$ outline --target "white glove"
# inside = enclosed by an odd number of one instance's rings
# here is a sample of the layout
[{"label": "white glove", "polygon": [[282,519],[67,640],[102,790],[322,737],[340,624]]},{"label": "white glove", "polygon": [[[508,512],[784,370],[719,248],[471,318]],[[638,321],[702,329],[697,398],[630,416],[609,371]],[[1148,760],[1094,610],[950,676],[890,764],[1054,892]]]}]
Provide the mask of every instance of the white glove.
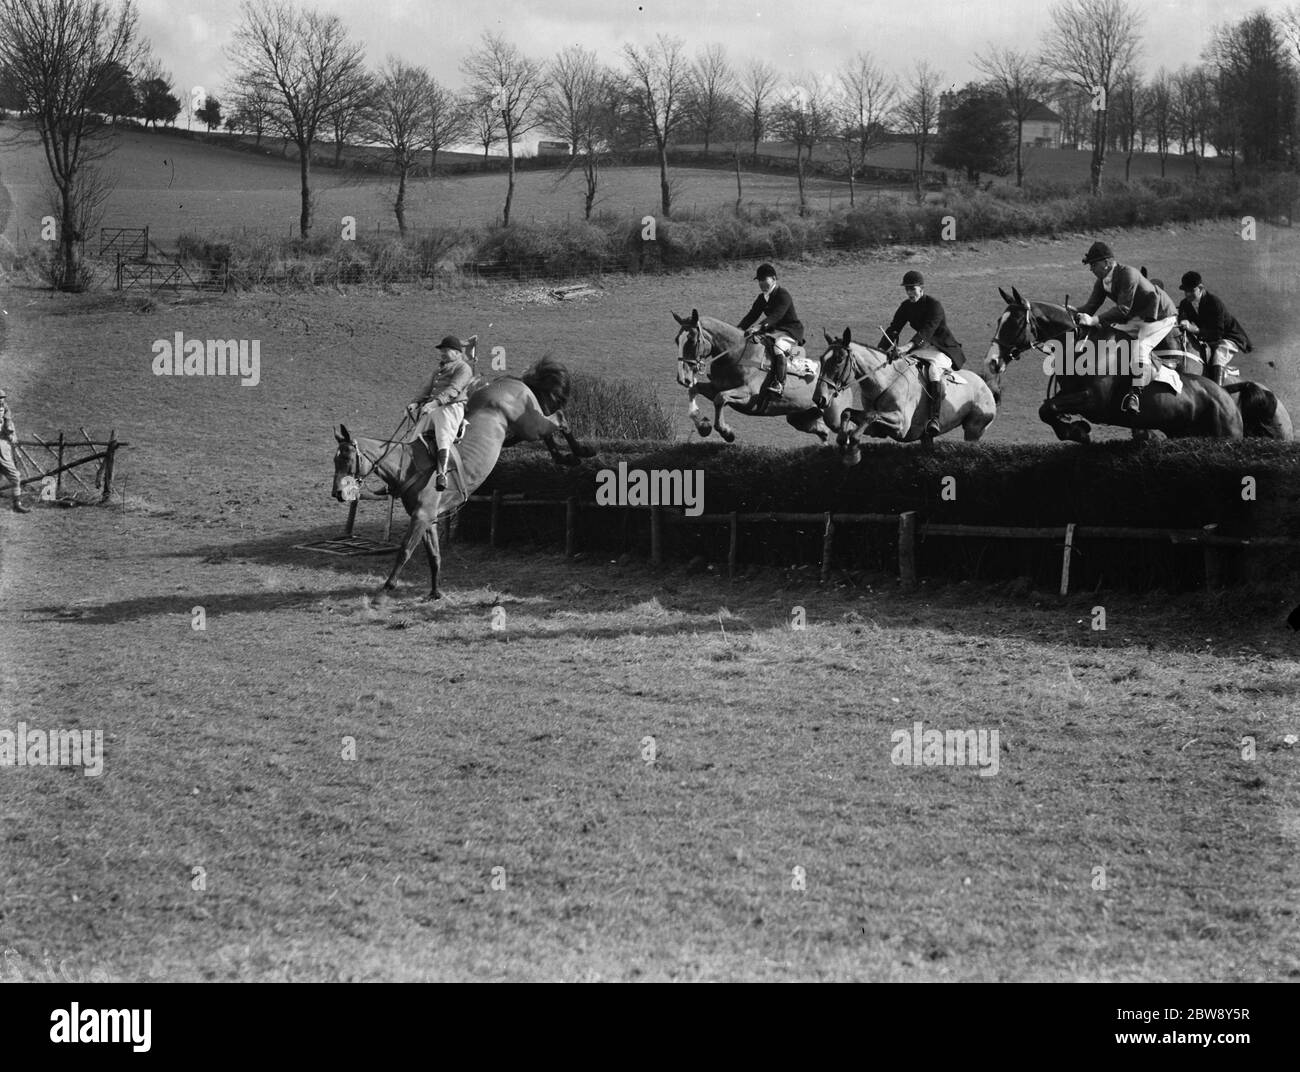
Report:
[{"label": "white glove", "polygon": [[1084,313],[1078,313],[1076,318],[1079,325],[1084,326],[1097,326],[1099,322],[1098,317],[1092,314]]}]

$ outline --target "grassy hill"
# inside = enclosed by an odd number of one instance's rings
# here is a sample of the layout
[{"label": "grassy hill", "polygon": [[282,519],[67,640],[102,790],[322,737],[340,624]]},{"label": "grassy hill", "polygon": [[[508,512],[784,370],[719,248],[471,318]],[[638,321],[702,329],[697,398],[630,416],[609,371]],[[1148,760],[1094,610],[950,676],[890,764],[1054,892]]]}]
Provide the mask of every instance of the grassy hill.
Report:
[{"label": "grassy hill", "polygon": [[[124,128],[114,134],[115,150],[106,163],[116,182],[102,222],[107,226],[150,226],[154,242],[169,248],[182,231],[208,235],[244,231],[296,234],[299,205],[299,173],[292,146],[285,157],[277,139],[263,139],[264,152],[249,151],[253,138],[226,136],[199,139],[172,132]],[[0,238],[21,247],[38,240],[41,217],[49,211],[45,188],[48,178],[43,152],[31,132],[10,121],[0,125]],[[414,227],[479,223],[500,218],[507,182],[501,173],[410,180],[407,193],[408,222]],[[395,231],[392,203],[397,189],[392,177],[318,165],[313,172],[318,226],[338,227],[343,216],[355,216],[359,231]],[[582,178],[556,170],[520,172],[512,218],[556,221],[582,218]],[[597,209],[628,217],[659,211],[659,175],[654,167],[609,167],[603,171]],[[673,168],[674,207],[702,212],[735,204],[735,175],[726,169]],[[1055,182],[1083,182],[1087,180],[1089,153],[1070,150],[1031,150],[1027,175]],[[797,183],[792,175],[743,171],[744,200],[751,205],[791,208],[797,200]],[[810,177],[807,188],[814,211],[848,204],[847,184],[820,177]],[[913,152],[908,144],[892,143],[870,154],[868,163],[886,167],[910,167]],[[1155,154],[1140,154],[1134,161],[1134,176],[1160,174]],[[1172,178],[1191,174],[1191,161],[1170,156],[1167,171]],[[761,153],[793,156],[790,143],[763,143]],[[344,163],[373,156],[375,150],[345,146]],[[1107,175],[1122,177],[1123,159],[1112,156]],[[447,162],[477,159],[476,154],[439,154]],[[839,151],[832,146],[819,146],[815,155],[827,159]],[[1221,171],[1224,162],[1211,160],[1202,166]],[[332,155],[331,146],[321,146],[322,155]]]}]

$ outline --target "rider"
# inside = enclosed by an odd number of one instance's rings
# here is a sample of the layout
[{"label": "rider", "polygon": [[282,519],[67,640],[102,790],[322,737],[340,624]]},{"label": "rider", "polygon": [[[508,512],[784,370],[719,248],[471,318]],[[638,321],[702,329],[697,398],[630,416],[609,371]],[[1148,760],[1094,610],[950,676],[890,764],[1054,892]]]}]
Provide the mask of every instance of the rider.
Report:
[{"label": "rider", "polygon": [[0,472],[11,482],[12,508],[16,513],[29,513],[31,508],[21,502],[21,475],[14,458],[14,445],[16,441],[16,431],[4,389],[0,387]]},{"label": "rider", "polygon": [[[1137,414],[1140,410],[1140,390],[1150,376],[1151,350],[1171,331],[1177,321],[1177,311],[1170,297],[1135,268],[1118,264],[1110,247],[1103,242],[1095,241],[1082,259],[1096,279],[1090,299],[1077,310],[1076,321],[1085,326],[1112,325],[1116,330],[1135,336],[1133,359],[1130,363],[1131,387],[1121,403],[1121,412]],[[1095,314],[1108,297],[1115,305],[1099,318]]]},{"label": "rider", "polygon": [[1201,274],[1193,270],[1184,273],[1179,286],[1185,295],[1178,307],[1178,317],[1183,330],[1198,341],[1205,349],[1209,366],[1208,377],[1222,385],[1225,372],[1234,354],[1253,350],[1249,338],[1244,330],[1218,297],[1208,292],[1204,286]]},{"label": "rider", "polygon": [[[950,369],[960,369],[965,363],[964,351],[949,329],[943,307],[937,299],[925,294],[923,276],[919,271],[911,270],[905,273],[902,284],[907,295],[878,344],[878,348],[890,352],[891,358],[910,354],[918,361],[931,401],[931,415],[925,427],[925,435],[936,436],[940,431],[940,414],[945,395],[944,372]],[[905,347],[897,347],[897,341],[903,326],[913,327],[914,335]]]},{"label": "rider", "polygon": [[[760,292],[749,311],[737,326],[750,337],[763,333],[772,334],[772,370],[766,390],[775,395],[782,395],[784,388],[787,355],[797,346],[804,343],[804,329],[796,313],[791,296],[784,288],[777,285],[777,272],[771,264],[765,263],[758,267],[755,277],[759,284]],[[756,325],[751,332],[751,325]]]},{"label": "rider", "polygon": [[417,438],[429,445],[422,434],[432,427],[435,442],[436,472],[435,486],[438,491],[446,490],[449,451],[463,418],[469,386],[474,377],[473,369],[466,359],[464,346],[456,336],[447,335],[437,346],[440,356],[440,363],[421,395],[407,406],[407,413],[416,423],[408,442],[414,442]]}]

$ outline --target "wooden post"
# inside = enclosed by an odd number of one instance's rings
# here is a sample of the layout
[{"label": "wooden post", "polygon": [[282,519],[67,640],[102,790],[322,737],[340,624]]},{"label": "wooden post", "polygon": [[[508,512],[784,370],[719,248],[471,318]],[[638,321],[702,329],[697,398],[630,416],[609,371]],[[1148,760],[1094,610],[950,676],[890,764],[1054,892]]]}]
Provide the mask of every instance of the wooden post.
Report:
[{"label": "wooden post", "polygon": [[112,491],[115,463],[115,454],[117,447],[115,436],[115,428],[110,433],[105,460],[102,480],[103,484],[101,502],[109,502]]},{"label": "wooden post", "polygon": [[1063,598],[1068,595],[1071,560],[1074,535],[1075,523],[1068,523],[1066,527],[1063,554],[1060,587],[1060,594]]},{"label": "wooden post", "polygon": [[[64,434],[60,430],[57,449],[57,463],[61,470],[64,461]],[[56,498],[61,497],[63,476],[61,471],[56,472],[56,479],[55,492]]]},{"label": "wooden post", "polygon": [[822,554],[820,576],[820,582],[823,586],[828,582],[831,569],[834,525],[831,512],[826,512],[822,546]]},{"label": "wooden post", "polygon": [[494,548],[498,547],[499,519],[502,494],[499,490],[494,490],[491,497],[490,514],[489,545]]},{"label": "wooden post", "polygon": [[737,564],[738,524],[738,514],[735,510],[729,514],[729,539],[728,562],[728,578],[734,578]]},{"label": "wooden post", "polygon": [[344,533],[345,537],[352,537],[354,525],[359,504],[359,500],[353,500],[349,506],[349,512]]},{"label": "wooden post", "polygon": [[574,557],[576,550],[576,521],[578,509],[578,501],[576,497],[570,497],[566,500],[565,523],[565,555],[570,558]]},{"label": "wooden post", "polygon": [[650,515],[651,566],[657,567],[662,564],[662,528],[661,507],[650,506]]},{"label": "wooden post", "polygon": [[[1203,545],[1203,557],[1206,589],[1211,591],[1221,589],[1223,582],[1223,564],[1222,549],[1206,541]],[[1206,537],[1218,536],[1218,523],[1204,525],[1202,531]]]},{"label": "wooden post", "polygon": [[915,511],[907,511],[899,515],[899,572],[900,584],[906,588],[914,587],[917,581],[916,568],[916,545],[917,531]]}]

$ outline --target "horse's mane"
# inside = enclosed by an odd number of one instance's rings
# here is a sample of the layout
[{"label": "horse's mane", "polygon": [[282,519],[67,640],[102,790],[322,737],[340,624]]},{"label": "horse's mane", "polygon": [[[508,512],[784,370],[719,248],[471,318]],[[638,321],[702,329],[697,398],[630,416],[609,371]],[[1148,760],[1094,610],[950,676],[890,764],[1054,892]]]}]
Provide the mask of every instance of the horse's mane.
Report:
[{"label": "horse's mane", "polygon": [[542,358],[524,372],[520,378],[534,393],[545,414],[549,415],[563,408],[568,401],[570,390],[570,376],[566,366],[548,355]]},{"label": "horse's mane", "polygon": [[1252,381],[1244,381],[1236,383],[1222,385],[1225,391],[1231,395],[1241,395],[1238,403],[1244,419],[1261,424],[1273,420],[1277,410],[1277,399],[1275,394]]},{"label": "horse's mane", "polygon": [[723,340],[729,350],[734,345],[743,341],[744,333],[734,325],[710,316],[701,316],[699,320],[701,326],[711,334]]}]

